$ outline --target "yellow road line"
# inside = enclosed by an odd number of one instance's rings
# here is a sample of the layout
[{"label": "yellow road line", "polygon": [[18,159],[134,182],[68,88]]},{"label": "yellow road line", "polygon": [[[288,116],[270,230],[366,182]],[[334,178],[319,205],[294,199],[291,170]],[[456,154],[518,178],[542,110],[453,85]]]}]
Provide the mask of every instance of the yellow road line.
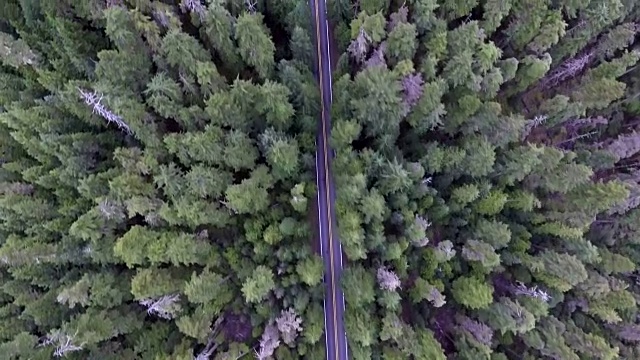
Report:
[{"label": "yellow road line", "polygon": [[320,28],[318,1],[325,1],[323,0],[315,0],[315,14],[316,22],[317,50],[318,64],[319,84],[321,100],[321,117],[323,136],[324,155],[325,169],[325,185],[327,188],[326,197],[329,241],[330,262],[331,268],[333,308],[334,326],[335,353],[336,359],[339,359],[338,352],[339,351],[338,332],[336,326],[337,322],[335,280],[334,260],[333,251],[332,222],[330,208],[330,190],[328,161],[326,132],[325,109],[325,101],[323,91],[323,69],[322,65]]}]

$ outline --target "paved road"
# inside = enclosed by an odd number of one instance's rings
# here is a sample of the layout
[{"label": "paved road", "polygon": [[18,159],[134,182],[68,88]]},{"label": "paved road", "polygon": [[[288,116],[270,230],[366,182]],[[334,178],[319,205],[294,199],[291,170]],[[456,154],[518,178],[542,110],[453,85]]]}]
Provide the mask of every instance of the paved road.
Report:
[{"label": "paved road", "polygon": [[316,141],[316,178],[318,190],[318,211],[321,255],[324,263],[324,280],[325,288],[324,313],[327,360],[348,360],[348,355],[346,335],[344,325],[344,298],[341,286],[342,262],[342,249],[336,229],[336,220],[334,208],[335,200],[335,189],[331,172],[332,151],[329,144],[331,123],[330,118],[330,109],[332,98],[330,57],[329,48],[328,25],[326,17],[326,0],[309,0],[312,12],[312,22],[315,34],[317,63],[316,67],[317,79],[320,87],[321,103],[321,110]]}]

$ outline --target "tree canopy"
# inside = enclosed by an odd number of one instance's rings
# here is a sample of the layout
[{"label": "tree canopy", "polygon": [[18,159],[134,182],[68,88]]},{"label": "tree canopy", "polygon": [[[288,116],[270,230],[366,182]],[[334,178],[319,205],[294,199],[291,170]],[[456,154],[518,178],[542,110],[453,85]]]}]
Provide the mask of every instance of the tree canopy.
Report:
[{"label": "tree canopy", "polygon": [[[318,250],[315,142],[321,99],[315,75],[316,43],[309,4],[303,1],[133,0],[8,0],[0,2],[0,353],[3,359],[271,359],[324,359],[323,262]],[[351,359],[640,359],[640,324],[638,317],[640,245],[640,73],[637,43],[640,3],[627,0],[337,0],[328,2],[333,85],[331,111],[336,230],[344,250],[345,323]]]}]

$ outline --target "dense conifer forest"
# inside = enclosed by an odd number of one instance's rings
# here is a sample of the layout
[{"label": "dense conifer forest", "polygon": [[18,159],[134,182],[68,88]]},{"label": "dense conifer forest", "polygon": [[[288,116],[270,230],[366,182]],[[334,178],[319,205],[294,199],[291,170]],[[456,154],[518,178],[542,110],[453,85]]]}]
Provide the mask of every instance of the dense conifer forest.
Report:
[{"label": "dense conifer forest", "polygon": [[[4,0],[0,2],[0,359],[190,360],[275,359],[324,359],[323,264],[317,250],[315,140],[321,98],[314,73],[316,52],[309,3],[298,0]],[[640,28],[640,2],[633,0],[327,0],[332,35],[333,71],[332,139],[338,230],[345,254],[344,289],[346,304],[345,319],[350,359],[503,360],[640,359],[640,152],[640,52],[636,45]]]}]

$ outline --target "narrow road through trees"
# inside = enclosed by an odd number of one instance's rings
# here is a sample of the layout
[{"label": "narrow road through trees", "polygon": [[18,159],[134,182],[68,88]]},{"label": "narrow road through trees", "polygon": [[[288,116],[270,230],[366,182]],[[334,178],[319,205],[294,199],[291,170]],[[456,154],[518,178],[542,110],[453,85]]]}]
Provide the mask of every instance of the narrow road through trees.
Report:
[{"label": "narrow road through trees", "polygon": [[320,229],[320,249],[324,264],[324,279],[325,291],[324,310],[325,332],[327,359],[334,360],[348,360],[346,335],[344,325],[344,296],[341,286],[342,264],[342,249],[336,229],[336,217],[334,208],[335,200],[335,189],[331,172],[332,151],[329,144],[331,124],[330,117],[330,109],[332,98],[328,24],[326,16],[326,5],[325,0],[309,0],[312,12],[312,21],[316,46],[316,70],[318,83],[320,87],[321,109],[316,140],[316,179],[318,191],[318,221]]}]

